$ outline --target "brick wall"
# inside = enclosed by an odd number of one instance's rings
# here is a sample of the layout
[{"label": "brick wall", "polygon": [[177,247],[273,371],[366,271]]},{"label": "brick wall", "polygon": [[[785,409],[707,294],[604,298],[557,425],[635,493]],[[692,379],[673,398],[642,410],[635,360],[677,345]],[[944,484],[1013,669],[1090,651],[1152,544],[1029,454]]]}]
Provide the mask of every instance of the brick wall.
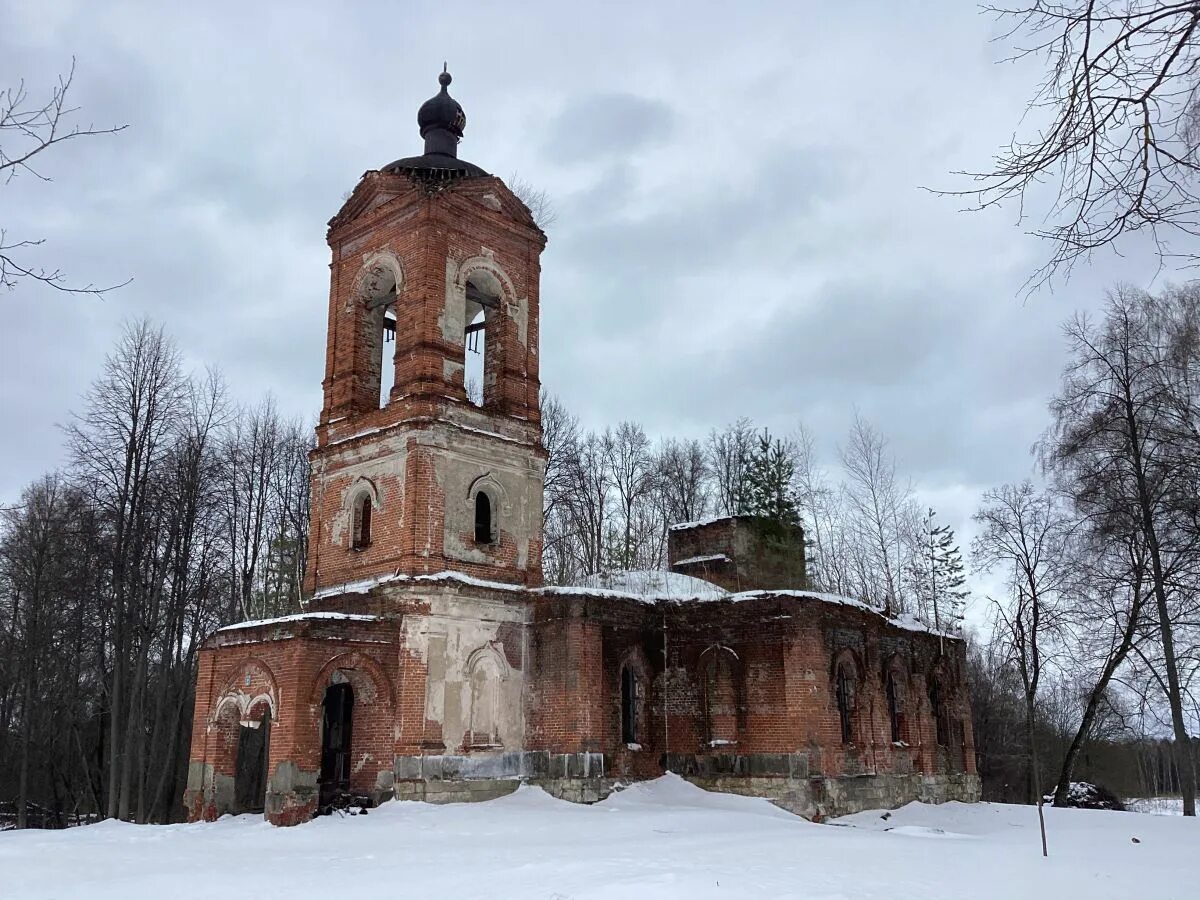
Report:
[{"label": "brick wall", "polygon": [[711,581],[732,592],[761,589],[803,589],[806,585],[805,547],[803,530],[798,526],[788,526],[755,516],[732,516],[692,525],[673,526],[668,535],[668,566],[674,571]]}]

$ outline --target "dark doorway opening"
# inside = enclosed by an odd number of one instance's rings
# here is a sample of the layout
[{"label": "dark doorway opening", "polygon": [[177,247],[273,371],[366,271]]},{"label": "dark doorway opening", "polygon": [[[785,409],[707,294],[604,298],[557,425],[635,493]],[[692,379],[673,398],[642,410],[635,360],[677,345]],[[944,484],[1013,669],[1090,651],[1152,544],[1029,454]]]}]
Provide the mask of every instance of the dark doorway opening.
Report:
[{"label": "dark doorway opening", "polygon": [[235,810],[240,813],[249,812],[262,812],[265,806],[266,778],[268,760],[271,717],[269,708],[257,726],[240,725],[235,770]]},{"label": "dark doorway opening", "polygon": [[326,812],[341,798],[349,793],[352,722],[354,699],[352,687],[349,683],[332,684],[326,691],[323,702],[322,748],[319,782],[319,812]]}]

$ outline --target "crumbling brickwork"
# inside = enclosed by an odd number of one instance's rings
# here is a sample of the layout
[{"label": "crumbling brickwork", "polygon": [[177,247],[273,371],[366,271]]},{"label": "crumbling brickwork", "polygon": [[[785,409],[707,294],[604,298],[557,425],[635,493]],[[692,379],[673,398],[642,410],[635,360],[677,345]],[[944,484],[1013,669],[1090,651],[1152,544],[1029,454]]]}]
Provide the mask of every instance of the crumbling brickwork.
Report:
[{"label": "crumbling brickwork", "polygon": [[683,523],[672,526],[668,534],[668,565],[673,571],[710,581],[732,592],[763,589],[803,589],[807,582],[803,528],[798,525],[791,526],[759,517],[744,515],[724,517],[695,523]]}]

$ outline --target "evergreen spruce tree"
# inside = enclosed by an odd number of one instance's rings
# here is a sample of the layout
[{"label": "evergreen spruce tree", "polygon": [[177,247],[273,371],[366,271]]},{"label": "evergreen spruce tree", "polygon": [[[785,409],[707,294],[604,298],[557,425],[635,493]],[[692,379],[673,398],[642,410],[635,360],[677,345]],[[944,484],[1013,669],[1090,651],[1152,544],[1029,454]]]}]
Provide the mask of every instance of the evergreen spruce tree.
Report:
[{"label": "evergreen spruce tree", "polygon": [[794,491],[795,465],[792,454],[785,443],[772,437],[765,428],[752,451],[747,473],[747,512],[766,518],[785,526],[795,526],[800,523],[799,504]]},{"label": "evergreen spruce tree", "polygon": [[931,507],[921,521],[920,550],[914,557],[911,567],[910,576],[924,619],[937,630],[956,628],[962,617],[964,603],[968,593],[965,589],[966,580],[964,563],[952,529],[948,526],[936,524],[936,512]]}]

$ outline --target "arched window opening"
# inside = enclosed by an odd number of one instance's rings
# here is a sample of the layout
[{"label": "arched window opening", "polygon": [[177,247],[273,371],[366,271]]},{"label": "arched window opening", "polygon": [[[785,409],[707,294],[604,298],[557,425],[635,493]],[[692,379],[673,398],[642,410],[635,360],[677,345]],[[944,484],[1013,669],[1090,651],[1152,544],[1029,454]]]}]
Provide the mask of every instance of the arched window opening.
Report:
[{"label": "arched window opening", "polygon": [[855,691],[856,687],[853,669],[848,663],[842,662],[837,666],[835,691],[840,723],[842,744],[852,744],[854,740],[854,717],[856,705]]},{"label": "arched window opening", "polygon": [[931,681],[929,689],[929,696],[931,712],[935,722],[936,741],[939,746],[949,746],[949,725],[946,712],[943,688],[940,678],[935,677]]},{"label": "arched window opening", "polygon": [[481,490],[475,496],[475,539],[476,543],[489,544],[494,543],[496,537],[494,527],[494,518],[491,499],[487,492]]},{"label": "arched window opening", "polygon": [[353,530],[352,547],[356,550],[366,549],[371,543],[371,523],[373,502],[370,494],[365,492],[355,500],[353,514]]},{"label": "arched window opening", "polygon": [[380,325],[380,331],[377,341],[379,360],[377,367],[380,373],[379,385],[379,408],[384,408],[389,404],[392,390],[395,384],[395,349],[397,325],[397,318],[394,302],[383,307]]},{"label": "arched window opening", "polygon": [[719,650],[711,654],[705,668],[703,686],[704,711],[709,747],[729,746],[737,743],[737,700],[730,655],[727,651]]},{"label": "arched window opening", "polygon": [[642,682],[631,665],[627,665],[622,668],[621,675],[621,728],[622,742],[628,744],[635,744],[639,742],[640,734],[640,722],[642,699]]},{"label": "arched window opening", "polygon": [[469,279],[466,286],[466,306],[464,320],[464,388],[470,402],[477,406],[483,406],[490,398],[489,380],[492,376],[492,348],[497,336],[489,333],[489,326],[494,320],[494,314],[499,308],[499,295],[494,277],[481,272]]},{"label": "arched window opening", "polygon": [[484,384],[486,353],[486,313],[481,307],[467,325],[464,337],[466,348],[464,364],[464,387],[469,401],[476,406],[482,406],[484,402]]},{"label": "arched window opening", "polygon": [[897,676],[895,670],[888,670],[885,687],[887,707],[889,719],[891,739],[892,743],[900,743],[904,741],[904,688],[903,683]]}]

